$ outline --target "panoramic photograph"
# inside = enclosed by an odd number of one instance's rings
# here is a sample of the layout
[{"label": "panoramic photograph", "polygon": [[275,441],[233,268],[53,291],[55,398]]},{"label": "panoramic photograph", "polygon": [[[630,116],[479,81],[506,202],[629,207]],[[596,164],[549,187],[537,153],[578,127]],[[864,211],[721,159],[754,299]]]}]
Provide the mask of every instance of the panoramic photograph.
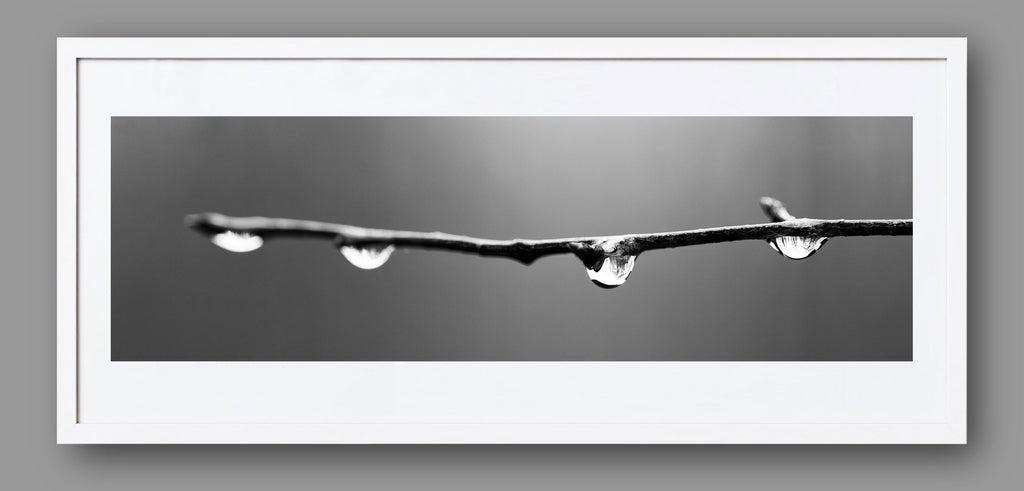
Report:
[{"label": "panoramic photograph", "polygon": [[911,117],[112,117],[111,128],[111,361],[653,361],[913,361],[912,149],[913,121]]}]

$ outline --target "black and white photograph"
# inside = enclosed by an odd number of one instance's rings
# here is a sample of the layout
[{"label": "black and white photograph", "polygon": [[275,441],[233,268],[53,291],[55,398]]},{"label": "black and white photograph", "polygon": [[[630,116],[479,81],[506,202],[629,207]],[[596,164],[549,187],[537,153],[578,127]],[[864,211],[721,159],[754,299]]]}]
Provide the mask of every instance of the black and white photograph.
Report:
[{"label": "black and white photograph", "polygon": [[787,361],[913,361],[913,119],[908,117],[112,117],[111,124],[111,361]]},{"label": "black and white photograph", "polygon": [[964,84],[965,44],[962,39],[274,39],[71,39],[58,43],[58,441],[62,443],[431,444],[964,443],[966,357]]}]

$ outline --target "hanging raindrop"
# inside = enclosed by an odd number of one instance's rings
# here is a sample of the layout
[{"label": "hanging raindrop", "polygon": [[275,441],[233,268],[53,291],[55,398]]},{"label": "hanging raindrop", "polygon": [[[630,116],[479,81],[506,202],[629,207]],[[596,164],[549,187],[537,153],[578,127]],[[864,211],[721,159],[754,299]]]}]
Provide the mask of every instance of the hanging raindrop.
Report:
[{"label": "hanging raindrop", "polygon": [[587,273],[592,282],[599,287],[609,289],[620,286],[625,283],[633,269],[635,264],[636,256],[632,255],[609,255],[600,260],[594,266],[587,268]]},{"label": "hanging raindrop", "polygon": [[777,252],[788,258],[796,260],[807,258],[814,254],[828,239],[827,237],[810,237],[782,236],[768,241],[769,245]]},{"label": "hanging raindrop", "polygon": [[237,232],[228,230],[213,235],[209,238],[214,244],[224,249],[232,252],[241,253],[250,252],[260,248],[264,242],[263,238],[257,235],[246,232]]},{"label": "hanging raindrop", "polygon": [[366,246],[362,247],[346,246],[341,246],[339,249],[343,256],[353,265],[361,269],[368,270],[376,269],[385,264],[396,248],[392,245],[385,246]]}]

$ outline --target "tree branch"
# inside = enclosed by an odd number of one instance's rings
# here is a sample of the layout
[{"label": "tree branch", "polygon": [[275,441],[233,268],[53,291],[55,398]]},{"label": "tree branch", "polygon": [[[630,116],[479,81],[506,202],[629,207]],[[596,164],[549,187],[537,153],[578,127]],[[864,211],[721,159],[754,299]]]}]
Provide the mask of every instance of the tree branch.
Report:
[{"label": "tree branch", "polygon": [[798,219],[789,213],[780,201],[766,197],[759,201],[764,212],[774,223],[721,227],[672,232],[537,240],[520,239],[502,240],[485,239],[437,232],[417,232],[377,229],[305,220],[257,217],[232,217],[214,213],[193,214],[185,217],[185,225],[208,237],[227,231],[257,235],[264,239],[285,238],[309,238],[331,240],[335,246],[375,246],[455,251],[489,257],[507,257],[527,265],[546,255],[574,254],[589,267],[608,255],[638,255],[645,251],[742,240],[770,240],[779,237],[899,236],[912,235],[912,220],[846,220]]}]

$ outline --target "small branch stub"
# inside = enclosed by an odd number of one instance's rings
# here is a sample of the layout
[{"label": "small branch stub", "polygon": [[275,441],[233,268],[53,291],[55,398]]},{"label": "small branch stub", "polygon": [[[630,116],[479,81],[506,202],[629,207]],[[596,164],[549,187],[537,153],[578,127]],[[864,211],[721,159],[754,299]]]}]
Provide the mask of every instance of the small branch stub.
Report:
[{"label": "small branch stub", "polygon": [[791,220],[795,220],[797,218],[790,214],[783,203],[776,199],[769,197],[762,197],[760,200],[760,205],[765,214],[774,222],[779,222]]}]

